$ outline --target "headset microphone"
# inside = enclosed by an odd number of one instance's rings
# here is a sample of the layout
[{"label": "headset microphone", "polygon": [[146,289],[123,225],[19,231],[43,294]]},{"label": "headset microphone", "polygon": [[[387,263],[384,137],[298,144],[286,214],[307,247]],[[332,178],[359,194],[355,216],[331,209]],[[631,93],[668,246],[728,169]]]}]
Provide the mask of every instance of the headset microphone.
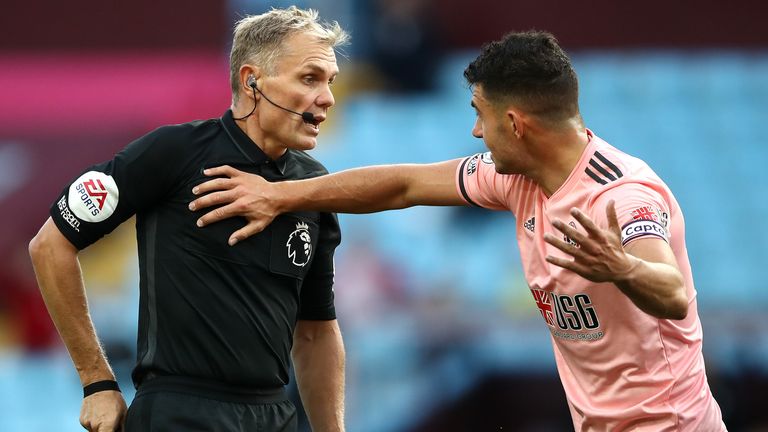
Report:
[{"label": "headset microphone", "polygon": [[315,118],[313,114],[313,113],[304,111],[306,112],[304,112],[301,113],[302,120],[306,123],[313,123],[315,122]]},{"label": "headset microphone", "polygon": [[254,109],[247,115],[243,117],[239,118],[235,118],[235,120],[241,120],[246,118],[252,114],[255,110],[255,94],[257,91],[271,104],[290,113],[300,116],[305,123],[315,123],[315,117],[313,113],[309,112],[304,112],[300,113],[289,109],[277,104],[269,99],[262,91],[257,88],[255,77],[251,76],[248,79],[247,83],[252,89],[254,93]]}]

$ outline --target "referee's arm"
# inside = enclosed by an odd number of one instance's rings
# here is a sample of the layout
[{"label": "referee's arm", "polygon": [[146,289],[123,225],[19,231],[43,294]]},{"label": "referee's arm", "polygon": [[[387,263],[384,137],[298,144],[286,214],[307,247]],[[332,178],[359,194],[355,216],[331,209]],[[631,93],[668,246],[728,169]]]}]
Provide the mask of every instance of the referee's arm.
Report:
[{"label": "referee's arm", "polygon": [[313,432],[344,432],[344,423],[345,353],[341,333],[336,319],[331,320],[299,320],[295,329],[292,355],[297,383],[303,404]]},{"label": "referee's arm", "polygon": [[[77,256],[78,250],[59,230],[50,217],[30,243],[29,250],[39,286],[49,312],[70,354],[83,386],[102,380],[115,380],[115,377],[100,346],[89,313],[81,269]],[[122,423],[127,409],[121,393],[117,391],[103,391],[88,396],[83,400],[80,418],[81,425],[88,431],[109,431],[118,430]]]}]

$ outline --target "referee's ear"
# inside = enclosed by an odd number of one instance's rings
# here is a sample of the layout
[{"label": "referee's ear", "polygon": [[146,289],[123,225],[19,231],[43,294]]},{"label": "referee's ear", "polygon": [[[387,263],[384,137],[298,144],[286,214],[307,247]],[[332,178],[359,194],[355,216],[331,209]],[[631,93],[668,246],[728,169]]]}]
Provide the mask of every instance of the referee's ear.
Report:
[{"label": "referee's ear", "polygon": [[252,98],[254,97],[255,90],[251,86],[251,82],[256,82],[258,88],[258,81],[261,76],[261,70],[259,67],[247,64],[246,64],[241,67],[239,73],[240,78],[241,88],[247,97]]}]

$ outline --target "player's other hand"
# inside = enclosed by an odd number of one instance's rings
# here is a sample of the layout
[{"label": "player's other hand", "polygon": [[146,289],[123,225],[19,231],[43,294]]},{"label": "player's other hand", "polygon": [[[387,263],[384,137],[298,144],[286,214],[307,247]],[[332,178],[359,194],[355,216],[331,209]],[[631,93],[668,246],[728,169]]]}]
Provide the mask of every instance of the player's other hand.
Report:
[{"label": "player's other hand", "polygon": [[606,214],[609,225],[608,229],[601,229],[586,215],[577,208],[571,209],[571,214],[585,230],[585,234],[560,220],[553,221],[553,226],[563,233],[571,242],[558,238],[549,232],[543,236],[545,241],[573,258],[573,260],[549,255],[545,259],[550,263],[570,270],[593,282],[614,282],[630,272],[638,262],[637,258],[625,253],[621,243],[621,235],[615,208],[615,203],[612,199],[606,206]]},{"label": "player's other hand", "polygon": [[117,391],[102,391],[91,395],[83,399],[80,416],[80,423],[88,432],[119,432],[124,430],[124,426],[127,410],[126,404],[121,393]]},{"label": "player's other hand", "polygon": [[193,194],[200,196],[189,204],[189,209],[194,211],[218,205],[222,206],[203,214],[196,224],[201,227],[229,218],[237,216],[244,217],[247,221],[247,225],[233,233],[230,237],[228,243],[233,245],[263,230],[279,213],[277,206],[277,200],[271,195],[272,184],[268,182],[258,175],[246,173],[225,165],[204,170],[204,174],[210,177],[218,176],[193,188]]}]

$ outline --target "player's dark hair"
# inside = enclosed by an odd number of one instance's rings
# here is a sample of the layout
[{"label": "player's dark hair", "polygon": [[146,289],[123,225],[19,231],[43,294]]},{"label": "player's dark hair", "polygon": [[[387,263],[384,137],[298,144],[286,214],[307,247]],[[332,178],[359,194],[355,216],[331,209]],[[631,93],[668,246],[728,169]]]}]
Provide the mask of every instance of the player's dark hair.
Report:
[{"label": "player's dark hair", "polygon": [[485,97],[493,103],[513,101],[530,113],[552,121],[559,121],[578,115],[578,80],[569,58],[558,44],[556,38],[550,33],[541,31],[511,32],[499,40],[484,45],[479,56],[467,66],[464,72],[464,76],[471,87],[480,83]]}]

